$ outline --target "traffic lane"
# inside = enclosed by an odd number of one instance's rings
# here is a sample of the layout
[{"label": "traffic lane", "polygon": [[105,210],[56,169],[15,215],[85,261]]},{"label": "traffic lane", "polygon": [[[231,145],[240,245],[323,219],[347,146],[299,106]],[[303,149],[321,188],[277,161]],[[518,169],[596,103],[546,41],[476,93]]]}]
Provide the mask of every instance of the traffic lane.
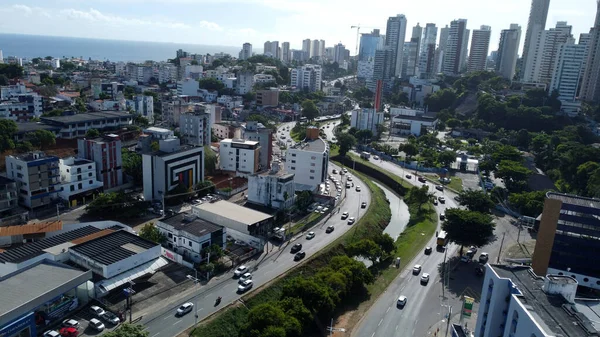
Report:
[{"label": "traffic lane", "polygon": [[[213,305],[217,296],[222,296],[222,306],[237,300],[244,295],[236,293],[238,284],[236,279],[231,278],[209,289],[200,289],[201,293],[187,300],[183,300],[159,314],[152,317],[142,318],[142,324],[146,325],[151,337],[158,336],[174,336],[191,326],[195,320],[194,314],[181,317],[173,316],[178,306],[186,302],[198,303],[195,307],[198,313],[200,321],[219,309]],[[371,199],[369,189],[363,189],[359,192],[349,193],[340,213],[334,215],[323,224],[311,230],[317,234],[308,244],[304,234],[291,244],[299,242],[307,245],[305,260],[351,229],[355,225],[347,225],[347,221],[340,218],[341,214],[346,206],[350,209],[357,207],[359,217],[362,217],[368,208],[363,209],[358,207],[361,200],[369,203]],[[289,252],[291,243],[274,255],[262,261],[248,264],[252,271],[255,283],[254,288],[259,287],[299,263],[293,260],[293,256]],[[328,225],[334,225],[335,229],[332,233],[326,235],[325,230]],[[360,179],[356,182],[364,183]]]}]

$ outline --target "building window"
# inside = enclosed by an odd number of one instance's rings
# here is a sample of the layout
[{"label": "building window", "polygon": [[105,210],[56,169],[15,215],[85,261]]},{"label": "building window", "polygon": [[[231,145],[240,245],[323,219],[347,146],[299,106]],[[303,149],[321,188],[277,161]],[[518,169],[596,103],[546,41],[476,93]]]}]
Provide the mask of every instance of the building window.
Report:
[{"label": "building window", "polygon": [[173,237],[172,233],[168,233],[168,237],[169,239]]},{"label": "building window", "polygon": [[78,183],[78,189],[81,190],[82,188],[82,183]]},{"label": "building window", "polygon": [[89,164],[88,169],[92,169],[92,166],[90,165]]},{"label": "building window", "polygon": [[310,173],[315,173],[315,170],[310,170]]},{"label": "building window", "polygon": [[315,163],[311,163],[311,167],[312,165],[313,167],[317,165]]},{"label": "building window", "polygon": [[295,170],[295,166],[294,168],[292,165],[291,170]]},{"label": "building window", "polygon": [[173,242],[176,242],[177,240],[177,238],[175,237],[173,237]]},{"label": "building window", "polygon": [[297,162],[294,160],[292,160],[291,163],[293,163],[293,164]]},{"label": "building window", "polygon": [[192,247],[192,242],[190,241],[188,241],[189,246]]},{"label": "building window", "polygon": [[315,160],[316,158],[316,156],[311,156],[311,160]]},{"label": "building window", "polygon": [[309,179],[314,180],[314,176],[310,176]]},{"label": "building window", "polygon": [[71,185],[70,187],[70,191],[74,191],[74,185]]},{"label": "building window", "polygon": [[89,184],[92,185],[93,184],[93,180],[89,180]]},{"label": "building window", "polygon": [[88,175],[90,178],[92,175],[91,171]]},{"label": "building window", "polygon": [[290,155],[293,157],[296,157],[296,154],[294,153]]}]

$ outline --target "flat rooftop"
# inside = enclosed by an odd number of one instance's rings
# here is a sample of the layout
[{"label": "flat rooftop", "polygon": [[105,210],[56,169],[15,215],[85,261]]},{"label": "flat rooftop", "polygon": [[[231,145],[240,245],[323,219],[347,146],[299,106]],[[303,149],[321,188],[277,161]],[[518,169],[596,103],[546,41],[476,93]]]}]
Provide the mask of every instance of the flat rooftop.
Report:
[{"label": "flat rooftop", "polygon": [[103,111],[99,112],[94,112],[63,116],[53,117],[41,117],[40,119],[43,121],[65,124],[74,123],[87,122],[110,119],[117,118],[125,118],[123,117],[133,118],[133,116],[127,112],[117,111]]},{"label": "flat rooftop", "polygon": [[293,149],[322,153],[326,150],[327,146],[325,142],[321,139],[320,138],[313,140],[306,140],[296,144],[296,145],[291,148]]},{"label": "flat rooftop", "polygon": [[600,209],[600,199],[590,198],[573,195],[559,193],[553,192],[549,192],[545,195],[549,198],[553,199],[560,200],[564,203],[569,204],[581,206],[593,208]]},{"label": "flat rooftop", "polygon": [[145,132],[162,133],[171,133],[172,131],[168,129],[156,127],[149,127],[143,130]]},{"label": "flat rooftop", "polygon": [[209,202],[194,206],[201,210],[212,213],[215,213],[219,215],[241,223],[249,225],[266,220],[272,217],[271,215],[256,211],[225,200],[219,200],[215,202]]},{"label": "flat rooftop", "polygon": [[600,322],[599,311],[587,310],[589,312],[582,312],[578,310],[578,304],[571,304],[564,299],[561,295],[548,294],[542,290],[544,283],[543,278],[535,277],[528,267],[519,266],[515,267],[500,265],[491,265],[495,272],[502,278],[509,278],[518,289],[522,295],[517,297],[522,304],[535,319],[545,331],[548,335],[575,337],[580,337],[597,336],[599,331],[592,322],[595,321]]},{"label": "flat rooftop", "polygon": [[204,147],[186,144],[184,145],[180,145],[179,149],[175,151],[171,152],[157,151],[150,154],[161,157],[166,156],[172,155],[174,154],[183,152],[194,149],[200,149],[200,151],[203,151],[203,148]]},{"label": "flat rooftop", "polygon": [[127,231],[120,230],[88,241],[72,247],[69,249],[104,265],[109,265],[143,252],[160,244],[158,244],[140,237]]},{"label": "flat rooftop", "polygon": [[174,227],[177,231],[178,230],[184,231],[192,235],[199,236],[199,237],[221,230],[223,227],[204,220],[200,219],[195,216],[190,214],[181,213],[159,221]]},{"label": "flat rooftop", "polygon": [[224,139],[220,142],[227,143],[231,143],[244,144],[251,145],[253,146],[258,144],[260,142],[255,141],[240,139]]}]

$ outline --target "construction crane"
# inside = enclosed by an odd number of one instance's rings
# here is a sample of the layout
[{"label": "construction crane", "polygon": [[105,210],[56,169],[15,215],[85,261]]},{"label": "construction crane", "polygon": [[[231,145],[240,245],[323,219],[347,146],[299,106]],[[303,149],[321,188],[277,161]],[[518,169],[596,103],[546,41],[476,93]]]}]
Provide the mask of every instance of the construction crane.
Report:
[{"label": "construction crane", "polygon": [[[356,37],[356,43],[355,52],[355,56],[358,56],[359,45],[359,41],[361,25],[359,24],[357,25],[353,25],[352,24],[351,29],[355,29],[357,30]],[[361,27],[364,28],[375,28],[373,27]]]}]

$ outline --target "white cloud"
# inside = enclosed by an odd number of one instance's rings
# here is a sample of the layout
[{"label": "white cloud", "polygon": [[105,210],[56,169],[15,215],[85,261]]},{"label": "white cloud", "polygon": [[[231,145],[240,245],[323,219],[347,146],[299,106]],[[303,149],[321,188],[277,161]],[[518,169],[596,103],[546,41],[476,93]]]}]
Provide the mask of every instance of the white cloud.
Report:
[{"label": "white cloud", "polygon": [[30,15],[33,11],[31,7],[24,5],[16,4],[12,6],[13,9],[18,10],[25,12],[26,15]]}]

